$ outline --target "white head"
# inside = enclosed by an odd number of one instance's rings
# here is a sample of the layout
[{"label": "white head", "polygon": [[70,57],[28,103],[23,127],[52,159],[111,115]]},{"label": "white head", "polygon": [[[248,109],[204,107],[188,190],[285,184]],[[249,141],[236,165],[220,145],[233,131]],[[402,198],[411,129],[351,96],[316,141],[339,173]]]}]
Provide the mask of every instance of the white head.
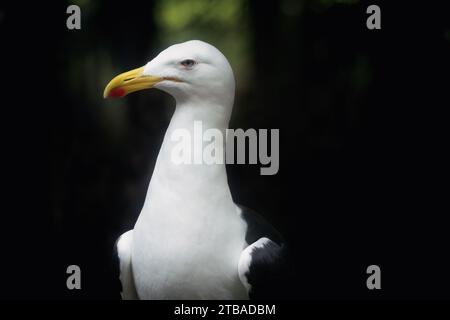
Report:
[{"label": "white head", "polygon": [[193,40],[173,45],[163,51],[143,67],[132,70],[117,76],[105,87],[104,97],[122,97],[132,92],[153,87],[171,94],[176,100],[177,104],[202,102],[206,101],[211,104],[219,104],[231,108],[234,100],[235,82],[233,72],[227,59],[218,49],[211,45],[198,40]]}]

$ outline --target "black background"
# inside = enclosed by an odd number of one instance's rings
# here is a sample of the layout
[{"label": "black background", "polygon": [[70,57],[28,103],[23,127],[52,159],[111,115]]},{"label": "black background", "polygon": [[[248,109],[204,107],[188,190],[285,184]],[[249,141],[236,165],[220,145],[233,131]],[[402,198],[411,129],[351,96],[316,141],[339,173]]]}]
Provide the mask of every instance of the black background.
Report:
[{"label": "black background", "polygon": [[[276,176],[260,176],[258,166],[232,166],[228,168],[230,186],[235,200],[261,213],[283,233],[290,243],[296,261],[297,279],[285,285],[292,299],[448,299],[449,277],[448,245],[446,151],[450,42],[448,38],[450,19],[443,2],[376,2],[382,9],[382,30],[370,31],[365,26],[367,3],[338,5],[319,13],[310,7],[286,29],[277,3],[266,1],[249,1],[254,48],[253,63],[257,67],[252,90],[237,105],[250,103],[256,115],[233,118],[232,127],[281,128],[280,171]],[[79,45],[100,44],[114,52],[122,48],[133,47],[132,63],[139,65],[150,59],[145,52],[151,45],[152,24],[138,18],[140,3],[115,5],[99,1],[104,7],[89,41],[76,39],[65,27],[65,4],[2,8],[6,13],[0,24],[2,43],[2,143],[3,199],[1,297],[5,299],[118,299],[110,265],[111,251],[115,239],[133,225],[142,204],[154,159],[171,111],[142,107],[147,103],[174,103],[166,94],[152,92],[147,98],[131,97],[127,118],[133,129],[117,149],[107,141],[98,126],[99,119],[82,108],[101,108],[95,105],[79,105],[86,101],[68,93],[66,68],[71,52],[84,51]],[[364,90],[358,91],[348,72],[358,55],[366,57],[370,64],[371,80]],[[65,286],[66,266],[77,263],[82,269],[82,291],[68,291]],[[382,272],[382,291],[367,291],[365,269],[372,264],[380,265]],[[122,56],[126,51],[113,56],[113,61],[128,67]],[[317,46],[327,48],[325,56],[318,54]],[[147,35],[132,34],[131,30],[146,30]],[[128,17],[119,24],[110,23],[118,17]],[[151,10],[152,3],[148,2],[143,7]]]}]

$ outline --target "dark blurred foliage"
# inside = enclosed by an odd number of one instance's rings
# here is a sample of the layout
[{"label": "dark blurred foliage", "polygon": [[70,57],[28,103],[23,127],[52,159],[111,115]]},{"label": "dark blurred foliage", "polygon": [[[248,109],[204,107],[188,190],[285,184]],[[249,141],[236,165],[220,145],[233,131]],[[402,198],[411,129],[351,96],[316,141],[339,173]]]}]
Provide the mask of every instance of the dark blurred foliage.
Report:
[{"label": "dark blurred foliage", "polygon": [[[118,298],[111,269],[111,255],[114,242],[121,233],[132,228],[141,208],[162,138],[174,108],[171,96],[155,90],[132,95],[120,100],[103,100],[102,94],[105,84],[116,74],[144,64],[170,44],[195,38],[211,42],[228,56],[237,77],[237,94],[230,128],[281,128],[280,171],[276,176],[260,176],[257,165],[228,165],[229,181],[235,201],[258,211],[279,229],[290,242],[298,277],[285,287],[292,299],[448,298],[449,281],[445,274],[450,266],[445,252],[448,235],[444,227],[444,212],[434,199],[443,195],[430,179],[437,176],[444,129],[439,112],[448,107],[450,20],[444,6],[374,1],[382,7],[382,30],[372,31],[365,28],[367,2],[330,0],[236,1],[148,1],[115,5],[105,0],[82,0],[56,4],[45,13],[57,17],[43,27],[42,42],[32,38],[33,49],[50,60],[47,77],[51,78],[51,94],[43,126],[50,128],[50,229],[45,231],[49,253],[34,253],[42,258],[47,273],[46,286],[40,286],[38,298]],[[65,27],[65,9],[69,3],[78,3],[82,9],[82,31],[68,31]],[[65,288],[65,268],[71,264],[81,265],[83,279],[81,291],[71,292]],[[382,269],[382,292],[372,292],[365,288],[365,267],[377,263]],[[12,297],[37,297],[14,288]],[[433,160],[433,167],[421,159]],[[37,61],[27,54],[28,61]]]}]

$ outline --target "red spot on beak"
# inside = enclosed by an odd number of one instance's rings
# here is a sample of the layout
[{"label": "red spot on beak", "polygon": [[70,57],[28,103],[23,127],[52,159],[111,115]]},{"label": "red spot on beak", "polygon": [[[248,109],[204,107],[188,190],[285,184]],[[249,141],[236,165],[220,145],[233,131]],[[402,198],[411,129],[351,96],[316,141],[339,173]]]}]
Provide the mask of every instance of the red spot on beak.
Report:
[{"label": "red spot on beak", "polygon": [[111,90],[108,96],[108,97],[117,98],[123,97],[125,94],[125,89],[121,87],[117,87],[119,88],[113,88],[115,89]]}]

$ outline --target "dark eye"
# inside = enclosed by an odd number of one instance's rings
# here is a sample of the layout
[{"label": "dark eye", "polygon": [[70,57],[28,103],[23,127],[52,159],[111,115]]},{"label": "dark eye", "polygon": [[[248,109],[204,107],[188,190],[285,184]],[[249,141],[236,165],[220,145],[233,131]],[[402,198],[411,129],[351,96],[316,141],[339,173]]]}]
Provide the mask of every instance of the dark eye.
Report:
[{"label": "dark eye", "polygon": [[185,67],[188,68],[192,68],[196,63],[197,62],[191,59],[187,59],[182,61],[181,60],[180,64]]}]

